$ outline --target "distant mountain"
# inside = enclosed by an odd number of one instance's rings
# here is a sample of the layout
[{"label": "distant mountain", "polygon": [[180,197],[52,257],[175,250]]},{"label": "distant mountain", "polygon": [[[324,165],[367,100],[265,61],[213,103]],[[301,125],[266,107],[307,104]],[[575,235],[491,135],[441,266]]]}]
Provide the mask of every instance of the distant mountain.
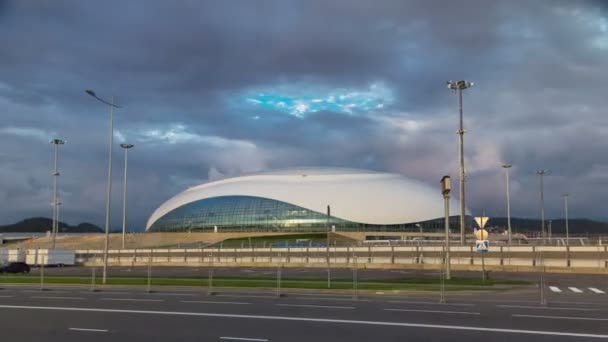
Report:
[{"label": "distant mountain", "polygon": [[[595,234],[608,234],[608,222],[594,221],[595,220],[574,218],[568,220],[569,233],[574,235]],[[540,232],[541,228],[541,223],[540,219],[515,218],[511,218],[511,225],[513,230],[519,232]],[[547,219],[545,222],[545,227],[551,226],[552,233],[559,234],[565,234],[565,219]],[[495,218],[489,218],[486,228],[491,229],[492,227],[501,228],[507,227],[507,218],[503,217],[499,217]]]},{"label": "distant mountain", "polygon": [[[15,224],[0,226],[0,233],[43,233],[52,230],[52,220],[48,218],[38,217],[23,220]],[[71,226],[63,222],[59,222],[59,232],[66,233],[100,233],[104,231],[101,228],[91,223],[82,223],[75,226]]]}]

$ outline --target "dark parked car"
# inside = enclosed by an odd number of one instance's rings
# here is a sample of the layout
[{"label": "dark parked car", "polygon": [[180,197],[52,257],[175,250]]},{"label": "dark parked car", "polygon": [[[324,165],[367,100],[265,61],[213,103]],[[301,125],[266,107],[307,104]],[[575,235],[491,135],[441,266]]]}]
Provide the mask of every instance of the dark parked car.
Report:
[{"label": "dark parked car", "polygon": [[8,264],[8,265],[0,267],[0,273],[28,273],[30,272],[30,268],[26,263],[22,262],[12,262]]}]

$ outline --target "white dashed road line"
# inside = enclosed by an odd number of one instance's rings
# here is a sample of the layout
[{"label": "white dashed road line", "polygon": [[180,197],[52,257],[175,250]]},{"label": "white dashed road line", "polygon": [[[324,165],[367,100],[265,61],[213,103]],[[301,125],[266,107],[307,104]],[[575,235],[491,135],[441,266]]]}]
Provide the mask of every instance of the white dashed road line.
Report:
[{"label": "white dashed road line", "polygon": [[559,307],[555,307],[533,306],[529,306],[509,305],[498,305],[495,307],[504,308],[514,308],[529,309],[550,310],[560,310],[581,311],[600,311],[600,309],[586,308],[581,308]]},{"label": "white dashed road line", "polygon": [[102,298],[99,300],[112,301],[126,301],[145,302],[161,302],[165,300],[161,299],[140,299],[122,298]]},{"label": "white dashed road line", "polygon": [[475,304],[463,303],[442,303],[434,302],[414,301],[388,301],[388,303],[397,304],[416,304],[431,305],[452,306],[475,306]]},{"label": "white dashed road line", "polygon": [[430,310],[409,309],[396,309],[386,308],[383,310],[388,311],[409,312],[431,313],[435,313],[454,314],[477,315],[481,315],[480,314],[479,312],[474,312],[454,311]]},{"label": "white dashed road line", "polygon": [[83,300],[86,298],[82,297],[72,297],[54,296],[32,296],[29,298],[36,299],[51,299],[70,300]]},{"label": "white dashed road line", "polygon": [[210,304],[221,304],[240,305],[248,305],[252,303],[244,302],[237,302],[217,301],[187,301],[183,300],[179,302],[186,303],[191,303]]},{"label": "white dashed road line", "polygon": [[553,286],[549,286],[549,287],[552,292],[560,293],[563,291],[557,287]]},{"label": "white dashed road line", "polygon": [[355,309],[355,307],[351,306],[333,306],[315,305],[295,304],[276,304],[277,306],[290,307],[300,307],[313,308],[332,309]]},{"label": "white dashed road line", "polygon": [[268,339],[256,338],[251,338],[233,337],[220,337],[221,340],[229,340],[246,341],[250,341],[265,342],[269,341]]},{"label": "white dashed road line", "polygon": [[81,328],[69,328],[69,330],[74,331],[94,332],[102,332],[104,333],[109,331],[106,329],[99,329]]},{"label": "white dashed road line", "polygon": [[573,292],[578,293],[582,293],[583,291],[575,287],[569,287],[567,288]]},{"label": "white dashed road line", "polygon": [[511,317],[530,318],[552,319],[571,320],[577,320],[598,321],[608,321],[608,318],[600,318],[580,317],[558,316],[553,316],[531,315],[521,315],[515,314]]},{"label": "white dashed road line", "polygon": [[589,287],[589,291],[590,290],[597,294],[605,294],[605,292],[599,289],[593,287]]}]

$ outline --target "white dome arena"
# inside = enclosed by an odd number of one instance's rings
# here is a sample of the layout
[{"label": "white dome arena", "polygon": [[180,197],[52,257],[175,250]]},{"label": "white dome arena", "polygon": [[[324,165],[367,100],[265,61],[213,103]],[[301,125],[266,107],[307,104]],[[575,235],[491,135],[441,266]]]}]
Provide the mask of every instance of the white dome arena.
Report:
[{"label": "white dome arena", "polygon": [[[444,215],[443,201],[438,182],[435,187],[396,174],[350,169],[328,168],[298,168],[252,174],[214,181],[190,188],[170,199],[155,210],[147,222],[146,231],[174,231],[214,229],[231,230],[313,231],[327,226],[327,205],[331,210],[331,224],[349,229],[361,229],[400,230],[422,222],[440,219]],[[452,197],[450,215],[457,215],[458,201]]]}]

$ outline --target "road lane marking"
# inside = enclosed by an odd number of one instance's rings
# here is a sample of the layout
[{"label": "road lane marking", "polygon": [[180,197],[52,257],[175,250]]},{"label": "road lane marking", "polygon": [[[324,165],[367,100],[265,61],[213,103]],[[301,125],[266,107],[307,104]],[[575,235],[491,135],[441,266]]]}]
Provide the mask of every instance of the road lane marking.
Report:
[{"label": "road lane marking", "polygon": [[[353,299],[351,298],[343,298],[323,297],[295,297],[292,299],[301,300],[319,300],[338,301],[353,301]],[[364,299],[360,299],[356,301],[363,302],[367,302],[370,300]]]},{"label": "road lane marking", "polygon": [[563,291],[557,287],[553,286],[549,286],[549,287],[552,292],[560,293]]},{"label": "road lane marking", "polygon": [[569,287],[567,288],[573,292],[578,293],[582,293],[583,291],[575,287]]},{"label": "road lane marking", "polygon": [[95,332],[101,332],[105,333],[109,331],[106,329],[99,329],[81,328],[69,328],[69,330],[74,331],[78,331]]},{"label": "road lane marking", "polygon": [[589,287],[589,290],[593,291],[594,293],[601,294],[605,294],[605,292],[599,289],[593,287]]},{"label": "road lane marking", "polygon": [[248,305],[252,303],[244,302],[237,302],[217,301],[187,301],[183,300],[179,302],[186,303],[193,303],[212,304],[223,304],[242,305]]},{"label": "road lane marking", "polygon": [[397,304],[414,304],[435,305],[440,305],[445,306],[443,305],[454,306],[475,306],[475,304],[461,303],[442,303],[434,302],[414,301],[388,301],[388,303]]},{"label": "road lane marking", "polygon": [[267,320],[286,321],[331,323],[374,326],[388,326],[410,328],[441,329],[448,330],[485,332],[557,336],[597,338],[608,339],[608,335],[556,331],[513,329],[472,326],[450,325],[398,322],[334,319],[307,317],[274,316],[258,315],[230,314],[195,312],[159,311],[116,309],[90,308],[78,307],[34,306],[0,305],[0,308],[7,309],[36,310],[61,311],[134,314],[203,317],[229,318]]},{"label": "road lane marking", "polygon": [[276,304],[277,306],[292,307],[297,307],[316,308],[336,309],[355,309],[355,307],[351,306],[334,306],[316,305],[296,304]]},{"label": "road lane marking", "polygon": [[83,300],[86,298],[82,297],[73,297],[55,296],[32,296],[29,298],[36,299],[52,299],[71,300]]},{"label": "road lane marking", "polygon": [[99,300],[112,301],[126,301],[145,302],[161,302],[165,300],[161,299],[142,299],[122,298],[102,298]]},{"label": "road lane marking", "polygon": [[0,298],[12,298],[15,296],[4,295],[0,295]]},{"label": "road lane marking", "polygon": [[151,293],[151,295],[164,296],[198,296],[198,294],[188,293]]},{"label": "road lane marking", "polygon": [[220,295],[216,295],[216,297],[225,297],[244,298],[276,298],[276,296],[266,295],[234,295],[222,294],[218,294]]},{"label": "road lane marking", "polygon": [[95,289],[100,291],[96,292],[92,291],[82,291],[79,293],[86,294],[95,294],[97,293],[103,295],[111,294],[112,295],[121,295],[132,294],[132,292],[128,292],[110,291],[106,291],[99,289]]},{"label": "road lane marking", "polygon": [[531,309],[552,310],[564,310],[583,311],[598,311],[601,309],[581,308],[557,307],[552,307],[530,306],[508,305],[496,305],[496,307],[505,308],[516,308]]},{"label": "road lane marking", "polygon": [[388,311],[409,312],[433,313],[456,314],[477,315],[481,315],[480,314],[479,312],[473,312],[453,311],[432,310],[408,309],[402,309],[386,308],[382,310]]},{"label": "road lane marking", "polygon": [[551,301],[554,303],[564,304],[568,304],[587,305],[605,305],[604,303],[592,302],[586,302],[568,301]]},{"label": "road lane marking", "polygon": [[[19,292],[28,293],[39,293],[42,291],[39,289],[37,290],[22,290]],[[46,289],[46,291],[50,291],[54,293],[66,293],[69,291],[64,291],[56,290]]]},{"label": "road lane marking", "polygon": [[518,315],[514,314],[513,317],[530,318],[537,318],[552,319],[573,320],[578,320],[599,321],[608,321],[608,318],[595,318],[581,317],[559,316],[554,316],[532,315]]},{"label": "road lane marking", "polygon": [[268,339],[256,338],[251,338],[233,337],[220,337],[221,340],[230,340],[249,341],[254,341],[263,342],[267,342],[269,341]]}]

